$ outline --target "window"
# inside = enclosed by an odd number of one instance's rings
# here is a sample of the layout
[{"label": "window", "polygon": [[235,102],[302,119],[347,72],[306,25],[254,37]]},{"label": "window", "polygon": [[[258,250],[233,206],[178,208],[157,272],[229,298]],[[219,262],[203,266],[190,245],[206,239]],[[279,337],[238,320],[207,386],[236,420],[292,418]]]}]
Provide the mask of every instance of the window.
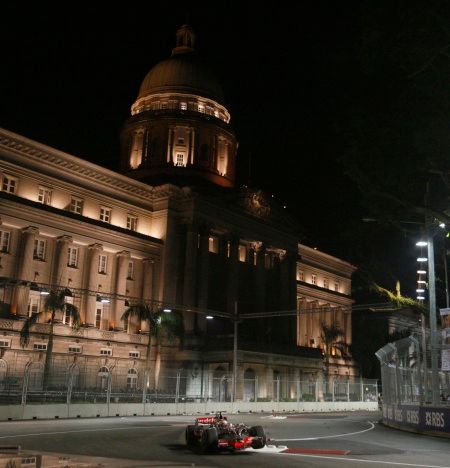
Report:
[{"label": "window", "polygon": [[185,145],[185,141],[184,138],[178,138],[177,140],[177,144],[181,146],[184,146]]},{"label": "window", "polygon": [[[65,307],[63,313],[62,323],[66,325],[71,325],[71,319],[70,314],[66,311]],[[74,298],[71,296],[65,296],[65,302],[68,303],[73,304],[74,302]]]},{"label": "window", "polygon": [[187,110],[187,103],[185,102],[181,102],[180,105],[180,109],[183,110]]},{"label": "window", "polygon": [[100,214],[99,219],[104,222],[109,223],[110,223],[111,219],[111,209],[106,207],[100,207]]},{"label": "window", "polygon": [[71,267],[76,268],[78,264],[78,248],[76,247],[68,247],[68,261],[67,266]]},{"label": "window", "polygon": [[102,274],[106,274],[107,272],[107,255],[102,254],[100,255],[99,256],[99,260],[98,273]]},{"label": "window", "polygon": [[4,253],[8,253],[9,251],[10,236],[10,232],[6,231],[0,231],[0,252]]},{"label": "window", "polygon": [[137,230],[137,226],[138,218],[134,216],[130,215],[127,215],[127,229],[132,230],[130,231],[135,231]]},{"label": "window", "polygon": [[82,350],[81,345],[69,345],[68,352],[70,353],[77,354],[81,354]]},{"label": "window", "polygon": [[269,253],[265,253],[264,258],[264,264],[266,269],[270,269],[273,268],[274,264],[273,258],[274,260],[273,254]]},{"label": "window", "polygon": [[198,110],[199,112],[204,113],[205,111],[205,106],[202,104],[198,104]]},{"label": "window", "polygon": [[324,278],[323,281],[323,287],[327,289],[329,288],[329,282],[328,278]]},{"label": "window", "polygon": [[128,280],[133,280],[134,278],[134,263],[135,262],[132,261],[128,262],[127,277]]},{"label": "window", "polygon": [[334,285],[334,287],[335,291],[339,292],[340,288],[340,284],[337,280]]},{"label": "window", "polygon": [[245,245],[239,245],[239,261],[244,262],[246,261],[246,256],[247,250]]},{"label": "window", "polygon": [[167,109],[168,107],[168,103],[166,102],[162,102],[161,105],[161,109]]},{"label": "window", "polygon": [[179,152],[176,156],[176,166],[184,166],[184,154],[180,153]]},{"label": "window", "polygon": [[132,358],[139,358],[140,356],[140,352],[138,351],[129,351],[129,357]]},{"label": "window", "polygon": [[34,248],[33,257],[35,260],[39,260],[43,261],[45,260],[46,248],[46,240],[40,239],[35,239],[34,242]]},{"label": "window", "polygon": [[35,350],[42,351],[46,351],[47,349],[47,344],[45,343],[34,343],[33,345],[33,349]]},{"label": "window", "polygon": [[311,276],[311,284],[316,285],[317,283],[317,275],[313,274]]},{"label": "window", "polygon": [[3,338],[1,339],[0,340],[0,348],[8,348],[10,347],[10,343],[11,343],[9,339],[5,339]]},{"label": "window", "polygon": [[214,112],[214,116],[217,118],[219,118],[219,113],[216,109]]},{"label": "window", "polygon": [[40,306],[40,297],[39,295],[35,295],[30,293],[28,301],[28,316],[39,313],[40,309],[39,304]]},{"label": "window", "polygon": [[48,188],[40,186],[38,192],[38,202],[39,202],[46,205],[50,205],[51,203],[52,190]]},{"label": "window", "polygon": [[131,389],[135,389],[137,386],[137,371],[134,369],[130,369],[128,370],[127,381],[127,388]]},{"label": "window", "polygon": [[102,308],[97,307],[96,312],[95,320],[95,324],[96,328],[100,329],[101,328],[102,312]]},{"label": "window", "polygon": [[15,194],[17,189],[17,185],[18,179],[8,175],[4,175],[3,177],[2,184],[2,190],[8,193]]},{"label": "window", "polygon": [[297,280],[300,281],[304,281],[304,272],[305,271],[299,270],[297,272]]},{"label": "window", "polygon": [[112,348],[101,348],[100,351],[100,355],[107,356],[112,356]]},{"label": "window", "polygon": [[208,248],[209,252],[214,253],[218,253],[219,249],[219,242],[218,237],[214,236],[210,236],[209,239],[208,244]]},{"label": "window", "polygon": [[71,199],[70,206],[69,208],[70,212],[77,214],[82,214],[83,206],[83,200],[75,197],[72,197]]}]

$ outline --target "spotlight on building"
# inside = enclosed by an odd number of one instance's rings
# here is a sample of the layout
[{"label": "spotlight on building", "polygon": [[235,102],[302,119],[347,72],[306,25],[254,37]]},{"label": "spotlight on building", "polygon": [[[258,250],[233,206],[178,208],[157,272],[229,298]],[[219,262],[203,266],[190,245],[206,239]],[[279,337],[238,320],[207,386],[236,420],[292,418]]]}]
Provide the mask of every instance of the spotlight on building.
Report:
[{"label": "spotlight on building", "polygon": [[427,262],[428,259],[425,257],[420,257],[416,259],[418,260],[416,261],[421,262]]},{"label": "spotlight on building", "polygon": [[168,308],[164,308],[163,311],[165,313],[171,313],[172,311],[172,309]]},{"label": "spotlight on building", "polygon": [[426,246],[429,244],[425,241],[418,241],[417,243],[416,241],[416,246]]},{"label": "spotlight on building", "polygon": [[206,319],[210,320],[214,318],[214,317],[210,315],[206,315]]},{"label": "spotlight on building", "polygon": [[48,290],[44,289],[43,288],[40,292],[40,295],[45,296],[47,296],[51,293]]}]

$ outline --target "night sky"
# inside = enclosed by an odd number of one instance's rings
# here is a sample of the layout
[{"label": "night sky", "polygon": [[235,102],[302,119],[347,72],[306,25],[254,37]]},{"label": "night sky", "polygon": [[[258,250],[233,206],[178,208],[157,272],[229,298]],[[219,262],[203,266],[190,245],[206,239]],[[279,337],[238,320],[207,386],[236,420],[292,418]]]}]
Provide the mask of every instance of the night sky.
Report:
[{"label": "night sky", "polygon": [[[0,126],[111,169],[118,168],[120,127],[129,115],[140,85],[149,69],[171,54],[177,28],[184,23],[191,24],[197,35],[197,50],[214,71],[223,85],[227,107],[231,113],[231,122],[240,143],[238,158],[238,183],[263,188],[300,219],[305,232],[304,242],[351,261],[392,290],[397,278],[401,278],[406,293],[413,294],[415,273],[415,253],[411,237],[376,227],[368,229],[361,220],[368,212],[361,206],[359,189],[347,175],[342,160],[348,148],[350,126],[345,126],[349,103],[357,101],[361,110],[366,100],[374,100],[370,87],[361,88],[361,61],[357,51],[365,32],[363,1],[301,1],[295,7],[284,2],[266,8],[262,3],[203,2],[173,3],[165,7],[152,2],[136,2],[120,8],[79,3],[54,9],[27,5],[26,11],[13,6],[3,12],[1,32],[2,56]],[[382,79],[390,80],[388,72]]]}]

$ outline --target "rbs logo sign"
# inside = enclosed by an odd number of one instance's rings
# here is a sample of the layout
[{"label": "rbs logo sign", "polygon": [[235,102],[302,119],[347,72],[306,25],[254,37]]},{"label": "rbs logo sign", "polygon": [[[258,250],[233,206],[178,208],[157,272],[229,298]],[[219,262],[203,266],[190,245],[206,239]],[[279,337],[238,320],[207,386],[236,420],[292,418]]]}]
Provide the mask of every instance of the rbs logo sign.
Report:
[{"label": "rbs logo sign", "polygon": [[426,426],[430,426],[436,428],[442,428],[445,426],[445,422],[444,413],[442,412],[430,411],[426,411],[425,414],[425,424]]}]

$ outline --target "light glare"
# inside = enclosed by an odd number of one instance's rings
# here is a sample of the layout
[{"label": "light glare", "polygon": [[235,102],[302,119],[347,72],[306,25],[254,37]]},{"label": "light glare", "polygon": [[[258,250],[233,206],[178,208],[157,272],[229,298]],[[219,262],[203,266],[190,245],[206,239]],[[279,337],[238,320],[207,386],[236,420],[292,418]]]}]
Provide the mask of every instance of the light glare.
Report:
[{"label": "light glare", "polygon": [[416,241],[416,246],[426,246],[429,244],[425,241],[418,241],[417,243]]},{"label": "light glare", "polygon": [[418,260],[416,261],[421,262],[426,262],[428,259],[425,257],[420,257],[416,259]]}]

